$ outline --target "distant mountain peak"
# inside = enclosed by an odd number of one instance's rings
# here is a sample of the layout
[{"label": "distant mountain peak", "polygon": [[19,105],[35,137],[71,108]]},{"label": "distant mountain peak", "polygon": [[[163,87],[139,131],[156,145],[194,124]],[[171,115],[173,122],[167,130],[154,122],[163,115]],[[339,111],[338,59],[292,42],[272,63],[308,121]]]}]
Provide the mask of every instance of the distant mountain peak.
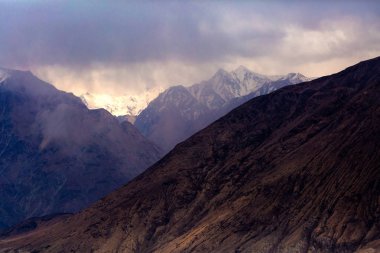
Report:
[{"label": "distant mountain peak", "polygon": [[190,101],[194,103],[195,99],[192,95],[187,88],[181,85],[177,85],[169,88],[159,95],[154,101],[165,104],[169,104],[177,106],[188,104]]},{"label": "distant mountain peak", "polygon": [[176,86],[172,86],[167,89],[162,93],[165,94],[181,91],[187,91],[187,90],[184,86],[180,85],[174,85]]},{"label": "distant mountain peak", "polygon": [[305,78],[305,76],[298,72],[295,73],[293,72],[289,73],[285,76],[292,78],[294,77],[299,78]]},{"label": "distant mountain peak", "polygon": [[291,72],[284,76],[279,79],[280,80],[288,80],[292,83],[294,84],[302,82],[304,82],[312,80],[312,78],[307,77],[300,73],[296,72]]},{"label": "distant mountain peak", "polygon": [[26,74],[31,75],[35,76],[34,75],[30,70],[26,70],[10,69],[2,67],[0,67],[0,75],[3,74],[7,74],[9,76],[19,74]]},{"label": "distant mountain peak", "polygon": [[213,77],[222,76],[228,76],[230,75],[229,72],[228,72],[225,70],[221,68],[219,68],[216,72]]},{"label": "distant mountain peak", "polygon": [[249,70],[249,69],[242,65],[239,66],[239,67],[232,71],[231,70],[231,74],[235,76],[240,80],[244,80],[246,78],[247,74],[252,76],[253,72]]},{"label": "distant mountain peak", "polygon": [[304,81],[301,74],[295,73],[292,80],[288,77],[283,75],[279,76],[267,76],[252,72],[242,65],[230,72],[220,68],[211,78],[187,87],[179,85],[168,88],[149,104],[137,117],[135,125],[146,137],[159,145],[166,151],[170,150],[175,144],[184,139],[235,107],[253,97],[269,93],[282,87]]},{"label": "distant mountain peak", "polygon": [[242,65],[239,66],[239,67],[232,71],[230,73],[241,82],[245,80],[243,79],[261,79],[265,81],[270,81],[269,77],[265,75],[258,73],[252,71],[246,67]]},{"label": "distant mountain peak", "polygon": [[142,110],[146,108],[148,104],[162,92],[165,90],[161,87],[152,87],[147,89],[139,94],[123,94],[119,96],[114,96],[107,94],[103,94],[86,92],[80,96],[83,102],[91,109],[104,108],[113,114],[117,116],[126,115],[130,115],[137,116]]},{"label": "distant mountain peak", "polygon": [[246,67],[242,65],[241,65],[235,69],[234,72],[253,72],[250,70]]},{"label": "distant mountain peak", "polygon": [[[0,68],[0,82],[3,82],[2,86],[6,89],[15,91],[16,89],[20,92],[29,93],[29,95],[37,96],[49,94],[58,90],[52,85],[48,83],[41,80],[30,71],[5,69],[6,68]],[[13,80],[11,81],[4,82],[6,80]]]}]

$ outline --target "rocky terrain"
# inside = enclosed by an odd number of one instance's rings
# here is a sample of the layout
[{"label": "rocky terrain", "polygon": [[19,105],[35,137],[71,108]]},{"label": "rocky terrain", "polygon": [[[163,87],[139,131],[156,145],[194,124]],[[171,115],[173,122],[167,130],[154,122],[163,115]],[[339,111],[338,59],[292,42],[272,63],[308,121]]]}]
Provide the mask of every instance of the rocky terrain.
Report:
[{"label": "rocky terrain", "polygon": [[29,72],[0,69],[0,200],[0,229],[10,226],[27,218],[59,212],[76,212],[102,197],[116,188],[121,186],[155,162],[160,156],[160,152],[157,147],[141,135],[135,127],[127,122],[119,123],[117,119],[105,110],[88,110],[80,99],[71,94],[60,91],[51,85],[40,80]]},{"label": "rocky terrain", "polygon": [[283,76],[267,76],[255,73],[240,65],[236,70],[229,72],[222,69],[218,70],[210,79],[188,87],[181,86],[181,85],[168,88],[149,104],[136,118],[135,125],[141,132],[146,137],[158,145],[166,152],[170,150],[177,144],[208,125],[228,112],[252,98],[261,95],[267,94],[282,87],[311,80],[299,73],[293,73]]},{"label": "rocky terrain", "polygon": [[153,166],[126,185],[80,213],[66,219],[30,232],[0,240],[1,252],[234,252],[373,252],[380,250],[380,87],[380,57],[357,64],[336,74],[300,84],[286,87],[266,95],[254,98],[178,145],[167,155]]}]

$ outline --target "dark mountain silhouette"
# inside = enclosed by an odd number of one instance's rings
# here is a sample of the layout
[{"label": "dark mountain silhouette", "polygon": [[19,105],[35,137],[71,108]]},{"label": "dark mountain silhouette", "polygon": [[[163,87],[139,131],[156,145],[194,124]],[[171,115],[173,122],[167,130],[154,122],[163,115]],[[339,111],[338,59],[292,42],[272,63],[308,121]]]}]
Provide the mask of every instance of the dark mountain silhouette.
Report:
[{"label": "dark mountain silhouette", "polygon": [[127,122],[120,123],[111,114],[104,110],[88,110],[81,100],[73,95],[58,90],[51,85],[40,80],[28,72],[0,69],[0,200],[0,228],[5,228],[29,217],[45,215],[56,212],[75,212],[107,194],[114,189],[124,184],[157,160],[160,155],[158,148],[142,136],[135,127]]},{"label": "dark mountain silhouette", "polygon": [[254,98],[180,144],[156,164],[123,187],[109,195],[89,208],[65,220],[25,234],[1,239],[0,246],[4,252],[21,249],[39,252],[274,252],[373,252],[380,249],[380,98],[380,57],[357,64],[336,74],[305,83],[286,87],[266,95]]}]

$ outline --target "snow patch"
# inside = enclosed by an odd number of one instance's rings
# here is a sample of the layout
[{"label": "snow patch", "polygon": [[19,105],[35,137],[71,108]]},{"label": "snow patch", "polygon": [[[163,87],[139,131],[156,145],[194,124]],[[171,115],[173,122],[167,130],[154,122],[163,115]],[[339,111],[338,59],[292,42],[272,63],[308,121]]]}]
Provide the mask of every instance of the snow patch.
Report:
[{"label": "snow patch", "polygon": [[112,96],[108,94],[86,93],[81,95],[80,97],[85,105],[89,108],[92,109],[104,108],[112,114],[116,116],[127,115],[131,115],[136,116],[140,114],[142,110],[146,108],[149,103],[161,93],[164,89],[161,87],[154,88],[148,89],[141,94],[137,95],[128,95]]}]

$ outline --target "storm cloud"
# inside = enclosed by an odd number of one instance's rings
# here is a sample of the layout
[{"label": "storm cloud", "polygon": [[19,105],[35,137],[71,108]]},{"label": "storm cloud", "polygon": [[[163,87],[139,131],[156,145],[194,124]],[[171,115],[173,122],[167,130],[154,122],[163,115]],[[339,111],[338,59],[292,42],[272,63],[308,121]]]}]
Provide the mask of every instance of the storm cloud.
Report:
[{"label": "storm cloud", "polygon": [[188,85],[208,77],[219,68],[230,70],[241,64],[257,72],[268,74],[280,74],[288,72],[301,72],[310,76],[316,76],[329,74],[364,59],[380,55],[380,4],[375,1],[283,1],[256,1],[95,1],[0,1],[0,66],[11,68],[29,69],[63,89],[79,93],[87,90],[106,93],[135,92],[145,88],[157,85],[166,86],[180,83]]}]

